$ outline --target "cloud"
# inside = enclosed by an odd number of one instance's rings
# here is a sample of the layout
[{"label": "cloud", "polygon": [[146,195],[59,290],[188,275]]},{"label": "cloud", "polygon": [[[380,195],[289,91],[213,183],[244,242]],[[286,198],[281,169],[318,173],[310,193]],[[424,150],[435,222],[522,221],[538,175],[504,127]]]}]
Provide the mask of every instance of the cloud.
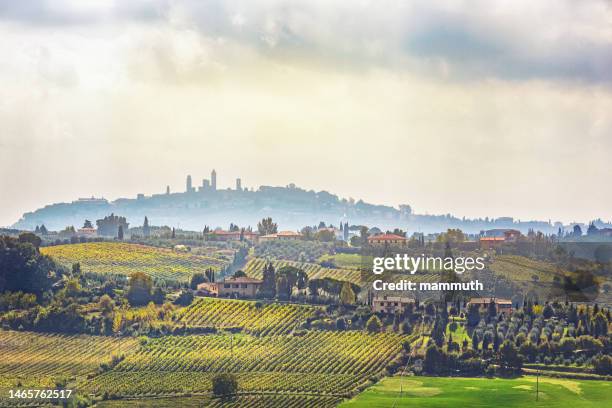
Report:
[{"label": "cloud", "polygon": [[608,0],[544,0],[537,3],[519,0],[506,2],[474,1],[405,2],[392,0],[372,1],[325,1],[223,0],[177,2],[165,0],[146,1],[117,1],[35,0],[26,2],[3,2],[0,6],[0,19],[4,21],[39,26],[51,25],[58,30],[75,26],[133,23],[152,26],[167,24],[177,29],[191,29],[207,40],[220,39],[237,43],[269,58],[310,60],[344,69],[383,68],[431,74],[458,80],[473,80],[494,78],[512,80],[532,79],[565,80],[609,84],[612,80],[612,29],[610,25],[612,9]]}]

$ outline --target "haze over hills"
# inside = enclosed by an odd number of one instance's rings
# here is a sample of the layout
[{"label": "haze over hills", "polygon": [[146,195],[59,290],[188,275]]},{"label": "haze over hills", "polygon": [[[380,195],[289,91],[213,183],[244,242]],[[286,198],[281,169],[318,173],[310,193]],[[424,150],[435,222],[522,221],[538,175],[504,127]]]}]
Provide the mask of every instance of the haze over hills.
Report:
[{"label": "haze over hills", "polygon": [[564,226],[560,222],[538,221],[521,222],[510,217],[469,219],[455,217],[451,215],[425,215],[413,214],[409,205],[401,205],[397,208],[341,198],[326,191],[308,191],[291,184],[285,187],[260,186],[257,190],[243,189],[238,178],[235,189],[218,190],[216,184],[216,174],[213,170],[210,180],[204,180],[201,187],[193,187],[189,176],[184,192],[172,193],[168,187],[165,193],[148,196],[140,194],[134,199],[122,198],[112,201],[101,198],[81,198],[69,203],[55,203],[25,214],[13,227],[20,229],[33,229],[38,225],[43,225],[52,230],[59,230],[72,225],[78,228],[86,219],[94,221],[112,213],[126,217],[131,226],[140,226],[146,215],[153,225],[165,225],[192,230],[200,230],[206,225],[212,227],[227,227],[230,223],[255,227],[261,218],[271,216],[282,229],[299,229],[306,225],[314,225],[322,221],[336,225],[341,221],[356,225],[360,224],[382,228],[401,228],[410,232],[421,232],[430,233],[443,231],[449,228],[459,228],[468,233],[477,233],[483,230],[495,228],[514,228],[526,233],[530,228],[545,233],[555,233]]}]

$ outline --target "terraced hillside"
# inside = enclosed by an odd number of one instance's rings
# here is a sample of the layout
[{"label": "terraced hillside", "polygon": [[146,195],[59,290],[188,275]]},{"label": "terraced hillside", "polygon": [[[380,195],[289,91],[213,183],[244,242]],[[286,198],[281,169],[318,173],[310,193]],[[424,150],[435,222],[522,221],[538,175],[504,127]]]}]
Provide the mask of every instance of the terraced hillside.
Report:
[{"label": "terraced hillside", "polygon": [[[355,269],[339,269],[326,268],[314,263],[301,262],[282,260],[274,260],[271,261],[276,269],[286,266],[293,266],[298,268],[304,270],[310,279],[319,279],[327,277],[333,278],[339,280],[349,281],[356,284],[360,284],[361,272]],[[262,258],[253,258],[248,261],[244,269],[248,276],[256,278],[262,278],[263,269],[268,261]]]},{"label": "terraced hillside", "polygon": [[216,258],[177,252],[167,249],[120,242],[99,242],[91,243],[52,246],[40,248],[42,253],[50,256],[60,263],[68,267],[78,262],[84,272],[91,272],[99,274],[116,274],[128,276],[135,272],[143,272],[157,279],[163,279],[179,281],[188,281],[193,273],[202,272],[208,268],[218,269],[224,266],[226,262]]},{"label": "terraced hillside", "polygon": [[176,317],[177,321],[191,327],[214,327],[218,329],[238,328],[248,333],[260,335],[268,335],[287,334],[313,314],[315,307],[302,305],[272,303],[267,305],[259,302],[209,298],[204,298],[196,301],[188,307],[180,311]]}]

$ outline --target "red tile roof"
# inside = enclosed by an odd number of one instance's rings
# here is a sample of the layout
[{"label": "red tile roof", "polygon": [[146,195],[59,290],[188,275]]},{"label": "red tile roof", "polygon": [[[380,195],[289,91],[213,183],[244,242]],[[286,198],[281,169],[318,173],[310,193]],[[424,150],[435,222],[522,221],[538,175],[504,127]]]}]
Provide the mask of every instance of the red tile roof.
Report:
[{"label": "red tile roof", "polygon": [[392,234],[381,234],[369,237],[368,236],[368,240],[375,240],[386,241],[397,240],[401,240],[405,241],[406,239],[407,238],[398,235]]}]

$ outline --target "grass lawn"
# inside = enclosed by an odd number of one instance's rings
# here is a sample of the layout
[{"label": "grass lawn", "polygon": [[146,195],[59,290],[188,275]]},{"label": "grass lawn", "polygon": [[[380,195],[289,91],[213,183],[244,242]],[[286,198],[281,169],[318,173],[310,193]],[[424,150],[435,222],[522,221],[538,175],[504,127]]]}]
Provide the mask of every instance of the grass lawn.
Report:
[{"label": "grass lawn", "polygon": [[[424,377],[389,377],[368,389],[353,399],[340,405],[342,408],[413,407],[494,407],[498,408],[509,407],[547,407],[570,408],[595,407],[599,408],[612,407],[612,382],[598,381],[586,381],[540,377],[539,386],[539,401],[535,401],[536,377],[526,376],[517,379],[454,378]],[[402,386],[403,392],[400,398],[400,382]]]}]

